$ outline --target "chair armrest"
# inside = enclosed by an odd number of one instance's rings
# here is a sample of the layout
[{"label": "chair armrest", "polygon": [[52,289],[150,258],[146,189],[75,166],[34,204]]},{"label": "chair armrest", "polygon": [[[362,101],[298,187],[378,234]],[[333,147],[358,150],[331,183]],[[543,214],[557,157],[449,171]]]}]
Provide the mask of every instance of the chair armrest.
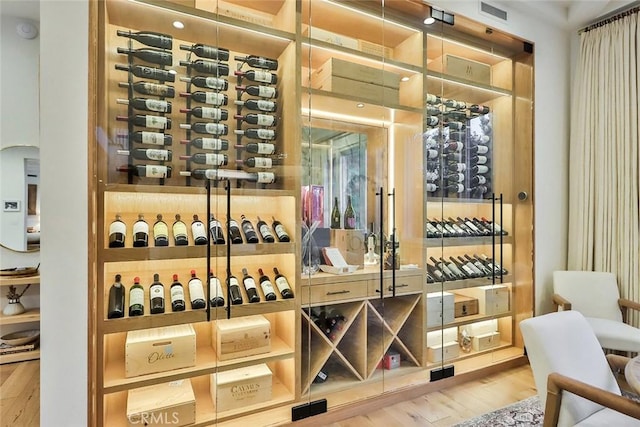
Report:
[{"label": "chair armrest", "polygon": [[618,304],[622,312],[623,322],[627,323],[628,316],[627,315],[627,309],[634,309],[640,311],[640,303],[627,299],[623,298],[619,298],[618,300]]},{"label": "chair armrest", "polygon": [[543,427],[557,426],[561,403],[562,391],[567,391],[582,397],[586,399],[634,418],[640,419],[640,405],[637,403],[627,398],[593,386],[569,377],[554,372],[549,374],[547,384],[547,397]]},{"label": "chair armrest", "polygon": [[566,300],[565,298],[558,294],[554,293],[552,298],[553,302],[556,306],[556,311],[559,306],[561,306],[563,310],[571,310],[572,306],[570,301]]},{"label": "chair armrest", "polygon": [[615,354],[607,354],[606,357],[609,364],[611,368],[614,372],[624,372],[625,368],[627,364],[631,359],[627,357]]}]

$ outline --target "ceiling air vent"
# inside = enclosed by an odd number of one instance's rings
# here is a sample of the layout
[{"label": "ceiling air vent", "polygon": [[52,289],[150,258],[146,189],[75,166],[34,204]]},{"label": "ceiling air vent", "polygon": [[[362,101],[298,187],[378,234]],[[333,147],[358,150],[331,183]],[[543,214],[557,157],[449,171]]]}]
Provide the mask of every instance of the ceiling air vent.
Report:
[{"label": "ceiling air vent", "polygon": [[480,3],[480,10],[484,13],[505,21],[507,21],[507,12],[494,6],[482,1]]}]

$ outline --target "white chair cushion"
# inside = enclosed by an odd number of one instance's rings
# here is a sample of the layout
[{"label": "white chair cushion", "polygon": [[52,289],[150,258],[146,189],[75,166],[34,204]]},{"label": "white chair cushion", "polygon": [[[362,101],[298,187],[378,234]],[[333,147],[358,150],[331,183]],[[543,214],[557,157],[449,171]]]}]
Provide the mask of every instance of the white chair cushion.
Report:
[{"label": "white chair cushion", "polygon": [[619,295],[620,295],[615,275],[607,272],[579,271],[553,271],[553,285],[554,293],[559,294],[572,303],[572,309],[580,312],[586,317],[600,318],[614,320],[622,322],[622,315],[618,303]]},{"label": "white chair cushion", "polygon": [[[576,424],[574,426],[579,427],[636,427],[640,426],[640,420],[628,416],[608,408],[605,408],[592,415]],[[560,427],[564,426],[559,420],[558,425]]]},{"label": "white chair cushion", "polygon": [[621,351],[636,352],[640,352],[640,329],[631,326],[617,321],[606,319],[586,317],[602,347],[608,349],[613,349]]}]

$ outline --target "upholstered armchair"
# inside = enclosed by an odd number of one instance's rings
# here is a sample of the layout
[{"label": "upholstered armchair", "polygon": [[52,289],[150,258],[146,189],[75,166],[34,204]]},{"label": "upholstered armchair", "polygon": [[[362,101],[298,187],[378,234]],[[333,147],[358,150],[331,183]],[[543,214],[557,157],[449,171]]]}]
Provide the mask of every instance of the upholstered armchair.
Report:
[{"label": "upholstered armchair", "polygon": [[620,388],[611,369],[620,370],[629,359],[616,355],[605,356],[599,343],[588,322],[582,314],[576,311],[561,311],[527,319],[520,322],[520,326],[539,397],[545,410],[544,427],[559,426],[607,426],[616,427],[640,425],[640,404],[622,396]]},{"label": "upholstered armchair", "polygon": [[626,352],[640,352],[640,329],[631,326],[626,323],[628,309],[640,310],[640,304],[630,300],[621,298],[615,275],[607,272],[579,271],[554,271],[553,276],[553,303],[565,310],[576,310],[583,314],[592,328],[598,340],[603,348]]}]

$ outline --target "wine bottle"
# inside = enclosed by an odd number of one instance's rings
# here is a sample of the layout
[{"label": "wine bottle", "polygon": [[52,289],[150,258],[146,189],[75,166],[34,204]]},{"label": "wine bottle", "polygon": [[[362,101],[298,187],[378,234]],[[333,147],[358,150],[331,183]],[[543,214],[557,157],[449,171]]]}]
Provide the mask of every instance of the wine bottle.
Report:
[{"label": "wine bottle", "polygon": [[121,248],[125,246],[126,232],[126,224],[121,220],[121,216],[118,214],[116,214],[115,219],[109,226],[109,248]]},{"label": "wine bottle", "polygon": [[260,297],[258,294],[256,286],[255,281],[252,276],[249,275],[247,269],[243,267],[242,271],[243,275],[243,284],[245,288],[249,302],[251,303],[255,303],[260,301]]},{"label": "wine bottle", "polygon": [[268,276],[266,276],[261,268],[258,269],[259,275],[259,282],[266,301],[271,301],[276,300],[276,295],[272,284]]},{"label": "wine bottle", "polygon": [[434,127],[438,126],[439,120],[437,116],[425,116],[425,126],[430,127]]},{"label": "wine bottle", "polygon": [[132,31],[117,30],[117,35],[122,37],[126,37],[132,39],[141,43],[148,46],[163,49],[172,49],[172,36],[165,34],[150,31],[130,32]]},{"label": "wine bottle", "polygon": [[442,148],[442,152],[447,153],[459,152],[463,150],[464,146],[465,145],[461,142],[453,141],[448,141],[448,142],[444,144]]},{"label": "wine bottle", "polygon": [[431,183],[427,183],[425,186],[425,190],[428,192],[432,193],[438,191],[439,187],[437,184]]},{"label": "wine bottle", "polygon": [[[504,268],[502,267],[491,258],[487,257],[485,254],[481,254],[479,258],[477,258],[483,261],[484,261],[486,265],[493,269],[498,274],[506,274],[509,272]],[[473,255],[477,257],[475,254]]]},{"label": "wine bottle", "polygon": [[142,131],[137,131],[132,133],[129,137],[131,141],[149,145],[168,146],[172,146],[172,135],[168,134],[154,132]]},{"label": "wine bottle", "polygon": [[166,65],[171,66],[173,62],[172,59],[172,53],[166,51],[149,48],[133,49],[127,49],[119,47],[117,49],[117,53],[130,55],[140,59],[144,61],[160,65]]},{"label": "wine bottle", "polygon": [[464,237],[467,236],[467,232],[460,227],[457,223],[451,219],[448,219],[447,222],[452,227],[454,231],[456,236],[460,237]]},{"label": "wine bottle", "polygon": [[224,63],[200,59],[193,61],[180,61],[179,64],[187,67],[202,73],[209,74],[217,77],[222,76],[229,76],[229,66]]},{"label": "wine bottle", "polygon": [[434,265],[438,270],[442,272],[442,274],[445,278],[445,280],[456,280],[457,276],[448,268],[447,264],[443,261],[442,262],[442,257],[440,260],[436,260],[433,256],[430,256],[430,260],[434,263]]},{"label": "wine bottle", "polygon": [[429,221],[426,221],[426,232],[427,238],[434,238],[441,237],[440,233],[436,227]]},{"label": "wine bottle", "polygon": [[480,231],[482,235],[487,236],[491,236],[493,233],[493,231],[490,226],[489,226],[478,219],[474,217],[470,219],[466,218],[464,218],[472,222]]},{"label": "wine bottle", "polygon": [[458,261],[463,265],[464,265],[467,270],[468,271],[472,271],[474,275],[474,277],[482,277],[485,275],[484,274],[483,270],[478,268],[474,263],[469,261],[465,259],[461,256],[457,256]]},{"label": "wine bottle", "polygon": [[445,265],[454,276],[457,280],[463,280],[467,278],[466,274],[461,271],[456,264],[452,261],[448,261],[441,257],[440,256],[440,261]]},{"label": "wine bottle", "polygon": [[274,173],[270,172],[254,172],[252,173],[238,170],[218,169],[195,169],[191,171],[182,171],[179,173],[183,176],[190,176],[197,179],[221,180],[230,179],[243,180],[267,184],[275,182],[276,178]]},{"label": "wine bottle", "polygon": [[488,158],[486,156],[480,155],[476,155],[470,158],[469,157],[468,163],[473,166],[474,165],[484,165],[488,162]]},{"label": "wine bottle", "polygon": [[460,183],[464,181],[465,179],[465,175],[461,173],[452,173],[454,174],[449,174],[444,178],[450,183]]},{"label": "wine bottle", "polygon": [[242,244],[243,242],[242,236],[240,230],[240,228],[238,224],[233,218],[229,217],[227,225],[228,227],[228,237],[232,244]]},{"label": "wine bottle", "polygon": [[463,219],[459,217],[457,217],[458,220],[464,222],[464,223],[475,235],[480,236],[483,234],[481,230],[468,218],[466,217]]},{"label": "wine bottle", "polygon": [[492,270],[490,269],[478,259],[473,258],[467,254],[464,254],[465,259],[472,263],[481,271],[482,271],[484,276],[487,276],[492,274]]},{"label": "wine bottle", "polygon": [[231,304],[235,305],[242,304],[243,300],[239,285],[237,278],[233,275],[229,275],[227,279],[227,284],[229,291],[230,296]]},{"label": "wine bottle", "polygon": [[236,145],[235,148],[241,148],[245,149],[248,153],[264,154],[269,155],[275,153],[275,145],[271,143],[257,142],[250,142],[244,145]]},{"label": "wine bottle", "polygon": [[[141,94],[169,98],[173,98],[175,95],[175,90],[173,86],[161,84],[151,83],[142,81],[140,82],[134,82],[131,86],[134,91]],[[126,88],[130,87],[130,84],[125,82],[119,82],[118,85],[120,87]]]},{"label": "wine bottle", "polygon": [[221,283],[219,279],[214,275],[212,269],[209,272],[209,286],[212,292],[212,295],[210,295],[210,305],[214,307],[219,307],[224,306],[225,302],[224,295]]},{"label": "wine bottle", "polygon": [[242,106],[248,109],[253,111],[274,112],[277,110],[277,103],[272,101],[262,100],[249,99],[245,101],[237,100],[233,102],[237,105]]},{"label": "wine bottle", "polygon": [[[249,128],[241,131],[240,129],[233,131],[239,135],[243,135],[249,138],[256,139],[268,140],[272,140],[276,139],[276,134],[275,130],[270,129],[256,128]],[[262,153],[265,154],[273,154],[271,153]]]},{"label": "wine bottle", "polygon": [[450,237],[454,237],[458,235],[457,231],[455,230],[451,224],[446,221],[442,220],[441,223],[442,224],[444,229],[446,229]]},{"label": "wine bottle", "polygon": [[272,168],[274,163],[272,159],[267,157],[250,157],[245,160],[242,163],[246,165],[247,167],[252,168],[261,168],[265,169]]},{"label": "wine bottle", "polygon": [[217,92],[212,92],[197,91],[189,93],[190,92],[180,93],[180,97],[190,97],[191,99],[201,103],[204,103],[216,106],[222,106],[228,104],[228,98],[226,94],[221,93]]},{"label": "wine bottle", "polygon": [[489,107],[482,105],[478,105],[474,104],[469,107],[469,111],[472,113],[477,114],[488,114],[490,111]]},{"label": "wine bottle", "polygon": [[209,134],[218,136],[221,135],[228,135],[228,126],[224,124],[220,123],[197,122],[192,124],[180,124],[180,128],[185,129],[189,129],[197,133],[204,134]]},{"label": "wine bottle", "polygon": [[215,120],[228,120],[228,110],[224,109],[217,108],[211,107],[199,107],[201,106],[190,109],[180,109],[180,112],[185,113],[189,113],[198,118],[201,118]]},{"label": "wine bottle", "polygon": [[439,150],[435,149],[428,149],[425,154],[427,159],[434,159],[438,158],[440,154]]},{"label": "wine bottle", "polygon": [[156,79],[154,80],[174,82],[175,80],[175,72],[172,70],[164,70],[146,66],[140,65],[126,65],[116,64],[114,69],[131,72],[135,76],[141,78]]},{"label": "wine bottle", "polygon": [[229,146],[228,140],[224,139],[204,137],[200,137],[190,140],[181,140],[181,144],[189,144],[194,147],[205,150],[216,151],[223,151],[228,150]]},{"label": "wine bottle", "polygon": [[425,99],[428,104],[436,105],[441,103],[441,97],[433,94],[426,94],[426,99]]},{"label": "wine bottle", "polygon": [[330,228],[333,229],[339,229],[341,228],[340,223],[341,225],[341,216],[339,208],[338,199],[338,197],[334,197],[334,201],[331,216],[331,221]]},{"label": "wine bottle", "polygon": [[226,79],[218,77],[198,76],[191,77],[180,77],[180,80],[185,82],[190,83],[197,87],[210,89],[222,91],[226,91],[228,88],[228,82]]},{"label": "wine bottle", "polygon": [[256,232],[252,224],[246,217],[244,214],[241,214],[241,226],[247,243],[253,243],[251,244],[260,243]]},{"label": "wine bottle", "polygon": [[191,307],[193,310],[205,308],[206,307],[206,303],[203,284],[201,280],[196,276],[196,271],[191,269],[191,277],[188,283],[189,293],[190,295]]},{"label": "wine bottle", "polygon": [[278,79],[276,74],[261,70],[255,70],[241,71],[239,70],[234,72],[235,76],[242,77],[254,82],[270,84],[276,84]]},{"label": "wine bottle", "polygon": [[213,214],[210,217],[210,224],[209,226],[211,241],[212,244],[225,244],[225,239],[224,237],[221,223],[215,218]]},{"label": "wine bottle", "polygon": [[500,234],[507,235],[508,233],[504,230],[502,229],[500,225],[484,217],[480,219],[487,224],[489,228],[493,229],[495,234]]},{"label": "wine bottle", "polygon": [[197,153],[190,156],[180,156],[180,159],[185,160],[189,160],[195,163],[200,164],[204,164],[218,166],[228,165],[228,157],[226,154],[210,153]]},{"label": "wine bottle", "polygon": [[157,214],[157,220],[154,224],[153,228],[154,240],[154,246],[168,246],[169,242],[168,232],[168,228],[167,224],[163,220],[162,214]]},{"label": "wine bottle", "polygon": [[277,239],[278,238],[279,242],[290,242],[290,236],[287,231],[283,224],[272,216],[272,227],[276,234]]},{"label": "wine bottle", "polygon": [[133,225],[133,247],[148,247],[149,227],[144,218],[143,214],[139,214],[138,219]]},{"label": "wine bottle", "polygon": [[257,85],[246,85],[248,86],[240,85],[235,86],[236,91],[246,92],[250,95],[268,99],[274,99],[278,97],[278,92],[276,88],[271,86]]},{"label": "wine bottle", "polygon": [[188,237],[186,224],[181,220],[181,215],[176,213],[175,217],[175,221],[172,226],[172,228],[174,239],[174,246],[184,246],[188,245]]},{"label": "wine bottle", "polygon": [[165,303],[164,288],[163,284],[159,280],[159,274],[155,273],[153,277],[153,282],[150,286],[150,314],[159,314],[165,312]]},{"label": "wine bottle", "polygon": [[134,98],[130,100],[118,98],[116,101],[118,104],[129,105],[138,110],[156,112],[171,113],[172,109],[172,106],[170,102],[162,100],[151,99],[145,98]]},{"label": "wine bottle", "polygon": [[236,56],[233,58],[237,61],[248,64],[251,67],[270,70],[277,70],[278,66],[278,60],[254,55],[249,55],[247,56]]},{"label": "wine bottle", "polygon": [[164,130],[167,129],[171,129],[171,119],[162,116],[146,115],[135,115],[130,117],[124,116],[116,116],[116,120],[121,121],[130,121],[135,125],[149,128],[160,129]]},{"label": "wine bottle", "polygon": [[454,183],[447,186],[446,185],[446,190],[450,193],[463,193],[465,190],[465,186],[462,184],[458,183]]},{"label": "wine bottle", "polygon": [[129,296],[129,317],[140,316],[144,314],[144,288],[140,284],[140,278],[135,276],[133,285],[130,289]]},{"label": "wine bottle", "polygon": [[444,275],[440,270],[428,263],[426,263],[427,271],[431,274],[435,281],[441,282],[446,280]]},{"label": "wine bottle", "polygon": [[180,50],[184,50],[193,52],[198,56],[203,58],[207,58],[216,60],[227,61],[229,58],[229,50],[225,48],[215,47],[208,45],[198,43],[191,45],[186,45],[182,44],[179,46]]},{"label": "wine bottle", "polygon": [[186,307],[186,303],[185,299],[184,288],[182,284],[178,280],[178,275],[173,273],[173,281],[170,288],[171,305],[173,313],[174,312],[184,311]]},{"label": "wine bottle", "polygon": [[475,175],[470,179],[469,184],[471,186],[483,185],[487,183],[487,179],[482,175]]},{"label": "wine bottle", "polygon": [[467,148],[469,156],[470,155],[483,155],[488,153],[489,152],[489,148],[487,146],[483,145],[473,145]]},{"label": "wine bottle", "polygon": [[354,209],[353,209],[351,196],[349,195],[347,198],[347,205],[344,214],[344,229],[355,229],[356,223],[356,218]]},{"label": "wine bottle", "polygon": [[450,217],[449,216],[448,220],[453,223],[464,232],[465,235],[470,236],[476,236],[477,234],[474,230],[470,229],[461,218],[454,219]]},{"label": "wine bottle", "polygon": [[171,150],[161,149],[157,149],[137,148],[132,150],[117,150],[117,153],[123,155],[131,155],[133,158],[141,160],[168,161],[172,161],[172,154]]},{"label": "wine bottle", "polygon": [[191,225],[192,233],[195,245],[207,245],[207,234],[206,229],[203,223],[199,220],[198,215],[194,214],[193,216],[193,220]]},{"label": "wine bottle", "polygon": [[247,123],[255,125],[264,126],[277,126],[277,118],[271,115],[263,114],[250,113],[245,115],[235,115],[234,118],[238,120],[241,120]]},{"label": "wine bottle", "polygon": [[294,297],[294,294],[285,276],[281,274],[275,266],[273,269],[275,275],[274,280],[279,291],[283,299],[289,299]]},{"label": "wine bottle", "polygon": [[108,315],[107,314],[108,319],[119,318],[124,317],[125,311],[125,294],[126,290],[124,286],[121,282],[121,275],[116,273],[115,277],[115,281],[112,285],[109,292]]},{"label": "wine bottle", "polygon": [[267,243],[271,243],[275,242],[275,239],[267,223],[258,216],[257,218],[258,222],[257,222],[256,226],[262,238],[263,242]]},{"label": "wine bottle", "polygon": [[425,109],[425,114],[428,116],[434,116],[438,117],[442,113],[440,109],[439,108],[428,105]]},{"label": "wine bottle", "polygon": [[476,278],[477,276],[473,269],[472,269],[464,264],[466,263],[461,263],[459,260],[452,256],[448,258],[455,264],[459,271],[461,271],[465,277],[466,278]]}]

